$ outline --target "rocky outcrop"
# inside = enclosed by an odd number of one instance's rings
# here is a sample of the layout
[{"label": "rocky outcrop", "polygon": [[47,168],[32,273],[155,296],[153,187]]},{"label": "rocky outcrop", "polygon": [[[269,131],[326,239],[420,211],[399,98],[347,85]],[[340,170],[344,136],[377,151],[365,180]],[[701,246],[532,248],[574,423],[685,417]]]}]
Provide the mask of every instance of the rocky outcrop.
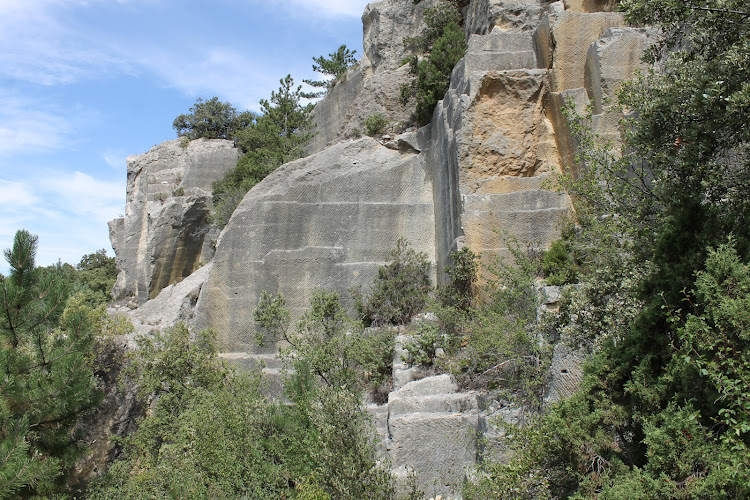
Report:
[{"label": "rocky outcrop", "polygon": [[379,266],[385,263],[399,238],[405,237],[415,250],[426,253],[433,263],[435,234],[431,170],[420,150],[426,143],[413,134],[402,139],[403,149],[391,149],[370,138],[341,142],[315,155],[284,165],[251,190],[237,208],[220,237],[209,278],[201,292],[196,311],[196,323],[199,327],[210,326],[217,330],[223,351],[256,354],[266,352],[254,345],[252,334],[255,329],[252,313],[262,291],[283,293],[294,318],[298,317],[309,304],[312,291],[318,288],[337,290],[345,297],[350,286],[372,282]]},{"label": "rocky outcrop", "polygon": [[363,28],[363,55],[358,65],[332,87],[325,98],[317,104],[313,117],[316,134],[307,148],[310,153],[318,152],[340,140],[361,136],[364,129],[363,123],[367,117],[380,113],[388,119],[390,130],[400,130],[410,121],[413,110],[400,101],[400,87],[409,81],[409,65],[404,62],[409,55],[404,46],[404,39],[418,35],[421,30],[424,10],[438,4],[440,0],[423,0],[417,3],[409,1],[398,2],[388,0],[369,3],[362,16]]},{"label": "rocky outcrop", "polygon": [[134,309],[126,305],[115,305],[108,310],[111,315],[122,315],[129,319],[134,327],[134,332],[126,339],[131,347],[135,346],[135,338],[140,335],[146,335],[155,330],[162,330],[173,326],[180,321],[189,324],[193,322],[194,309],[202,287],[210,272],[213,263],[209,263],[195,271],[189,276],[178,283],[168,285],[154,298]]},{"label": "rocky outcrop", "polygon": [[537,0],[472,0],[464,10],[465,27],[468,34],[486,34],[496,26],[503,30],[526,31],[531,31],[535,29],[549,2]]},{"label": "rocky outcrop", "polygon": [[549,71],[539,68],[532,34],[520,31],[508,32],[495,27],[488,35],[471,35],[467,54],[454,70],[449,90],[436,109],[433,118],[431,161],[438,165],[435,186],[437,235],[436,252],[441,268],[449,263],[450,252],[464,246],[491,259],[507,252],[504,234],[513,235],[537,248],[544,248],[557,237],[560,220],[571,208],[567,194],[545,190],[545,180],[550,185],[562,167],[546,97],[549,93]]},{"label": "rocky outcrop", "polygon": [[213,246],[218,230],[212,228],[208,218],[211,201],[211,184],[235,166],[240,154],[230,141],[198,139],[187,144],[178,139],[157,145],[145,154],[127,157],[128,179],[125,216],[109,223],[111,241],[116,255],[119,274],[112,294],[117,298],[133,297],[138,304],[157,296],[162,289],[187,277],[203,263],[209,262],[213,254]]}]

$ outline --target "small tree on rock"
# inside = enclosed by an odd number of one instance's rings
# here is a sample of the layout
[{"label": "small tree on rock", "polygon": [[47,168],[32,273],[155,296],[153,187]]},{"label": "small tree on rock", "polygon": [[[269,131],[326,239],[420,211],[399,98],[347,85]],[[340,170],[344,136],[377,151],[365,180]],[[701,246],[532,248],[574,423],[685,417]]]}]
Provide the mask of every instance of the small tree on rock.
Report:
[{"label": "small tree on rock", "polygon": [[323,96],[341,77],[345,75],[350,67],[356,63],[356,59],[354,56],[357,50],[351,51],[345,45],[341,45],[335,53],[329,54],[329,59],[322,56],[312,58],[316,64],[312,65],[313,70],[324,75],[332,77],[331,79],[323,80],[303,80],[303,82],[316,88],[323,88],[326,90],[302,94],[306,98],[315,98]]},{"label": "small tree on rock", "polygon": [[238,112],[230,103],[220,102],[217,96],[205,101],[199,97],[188,114],[181,114],[173,121],[173,127],[177,133],[178,137],[185,137],[191,140],[201,138],[234,140],[239,131],[251,125],[257,117],[251,112]]}]

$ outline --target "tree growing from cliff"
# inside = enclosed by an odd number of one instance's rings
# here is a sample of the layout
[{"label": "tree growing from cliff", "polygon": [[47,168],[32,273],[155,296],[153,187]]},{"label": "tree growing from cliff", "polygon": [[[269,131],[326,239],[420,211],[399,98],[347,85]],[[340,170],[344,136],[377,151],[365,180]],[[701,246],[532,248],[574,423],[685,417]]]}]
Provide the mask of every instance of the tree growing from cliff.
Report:
[{"label": "tree growing from cliff", "polygon": [[323,88],[324,90],[308,93],[302,93],[303,97],[311,99],[321,97],[342,77],[347,73],[348,69],[356,63],[356,58],[354,57],[356,50],[352,51],[348,49],[345,44],[339,47],[336,52],[329,54],[328,59],[323,56],[313,57],[314,63],[312,69],[316,72],[332,78],[328,79],[318,80],[305,79],[303,82],[315,88]]},{"label": "tree growing from cliff", "polygon": [[234,140],[239,131],[251,125],[256,117],[252,112],[238,112],[230,103],[222,102],[215,96],[205,102],[202,98],[198,98],[187,114],[181,114],[173,121],[173,127],[177,133],[178,137],[185,137],[190,140],[201,138]]},{"label": "tree growing from cliff", "polygon": [[[412,81],[402,86],[400,92],[400,99],[405,105],[412,97],[416,99],[416,121],[423,126],[430,121],[435,106],[443,97],[448,88],[453,68],[466,52],[466,36],[461,28],[462,16],[455,3],[444,1],[434,7],[425,9],[424,16],[425,26],[419,36],[404,39],[405,48],[415,53],[410,62],[411,66]],[[424,54],[428,57],[420,59]]]},{"label": "tree growing from cliff", "polygon": [[303,105],[301,86],[296,86],[290,74],[280,80],[280,88],[272,93],[270,99],[260,101],[262,113],[253,124],[239,131],[236,138],[237,145],[245,153],[238,162],[237,167],[213,184],[214,207],[213,216],[215,222],[220,225],[225,224],[244,195],[255,185],[281,165],[304,155],[304,146],[313,135],[311,118],[312,104]]},{"label": "tree growing from cliff", "polygon": [[72,429],[78,418],[97,401],[92,366],[92,356],[95,333],[90,309],[80,305],[65,306],[68,295],[68,283],[60,268],[44,270],[35,267],[37,237],[23,230],[16,232],[12,248],[4,252],[11,272],[0,281],[0,371],[3,375],[0,391],[0,497],[8,498],[53,492],[57,481],[66,469],[71,467],[81,450]]}]

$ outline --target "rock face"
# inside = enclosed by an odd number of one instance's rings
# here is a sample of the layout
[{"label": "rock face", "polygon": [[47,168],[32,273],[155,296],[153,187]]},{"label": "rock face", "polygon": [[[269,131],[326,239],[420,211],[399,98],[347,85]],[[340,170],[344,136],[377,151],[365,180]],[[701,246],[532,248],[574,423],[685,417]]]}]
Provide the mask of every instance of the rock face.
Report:
[{"label": "rock face", "polygon": [[316,107],[313,118],[316,128],[316,135],[308,146],[308,151],[314,153],[340,140],[362,135],[364,120],[370,115],[381,114],[387,117],[391,128],[397,130],[409,121],[413,109],[404,105],[399,99],[401,85],[409,81],[409,65],[404,63],[404,58],[410,55],[404,48],[404,39],[420,34],[424,10],[438,4],[440,0],[423,0],[416,4],[410,1],[399,2],[389,0],[369,3],[362,16],[363,28],[363,55],[359,64],[331,89],[326,97]]},{"label": "rock face", "polygon": [[284,294],[293,317],[298,317],[308,305],[312,291],[317,288],[334,289],[345,295],[348,287],[372,281],[379,266],[385,263],[399,238],[404,236],[415,250],[426,253],[433,263],[435,234],[432,173],[423,155],[417,153],[422,146],[415,135],[403,140],[406,150],[391,149],[370,138],[341,142],[319,153],[283,166],[252,189],[237,208],[219,239],[211,273],[197,303],[196,326],[210,326],[218,330],[222,348],[227,352],[263,353],[253,343],[252,334],[255,329],[252,313],[262,291]]},{"label": "rock face", "polygon": [[[611,11],[610,0],[472,0],[462,3],[469,50],[453,71],[449,88],[427,127],[390,137],[350,139],[368,115],[383,112],[392,124],[407,121],[411,112],[398,101],[399,86],[408,79],[403,39],[418,34],[424,10],[438,1],[386,0],[369,4],[363,16],[364,52],[361,63],[336,83],[314,112],[318,134],[310,146],[310,156],[282,166],[247,194],[220,235],[214,235],[206,221],[211,182],[235,165],[239,153],[226,141],[193,141],[185,150],[172,140],[128,161],[127,217],[109,223],[120,271],[115,292],[148,302],[130,314],[143,330],[187,319],[197,328],[212,327],[218,332],[222,357],[242,366],[264,365],[266,373],[275,377],[280,367],[275,346],[255,346],[253,312],[261,292],[283,293],[294,319],[306,308],[314,288],[337,289],[344,297],[351,286],[369,284],[401,236],[430,259],[434,281],[441,282],[452,251],[465,246],[490,259],[507,252],[503,232],[534,248],[546,248],[558,235],[560,221],[572,209],[569,197],[553,188],[558,173],[573,168],[576,145],[561,109],[569,97],[580,112],[592,103],[594,130],[618,142],[620,113],[608,104],[621,84],[641,66],[640,58],[650,39],[645,30],[623,27],[623,15]],[[429,494],[458,495],[468,469],[487,452],[506,457],[502,431],[492,426],[493,417],[518,423],[524,410],[487,394],[460,391],[448,375],[429,377],[403,364],[398,351],[394,364],[394,389],[385,405],[370,407],[386,453],[401,480],[415,470],[420,487]],[[557,345],[545,402],[551,403],[574,392],[581,378],[580,354]],[[543,310],[554,310],[559,293],[547,286]]]},{"label": "rock face", "polygon": [[552,180],[562,167],[546,97],[549,93],[549,71],[539,69],[533,37],[530,33],[519,31],[503,31],[496,26],[488,35],[471,35],[467,54],[454,70],[450,87],[444,100],[438,104],[433,119],[431,161],[440,166],[436,179],[436,213],[437,233],[436,252],[440,269],[449,263],[449,253],[464,245],[489,259],[506,252],[503,233],[511,234],[537,248],[545,248],[556,238],[561,217],[571,209],[567,195],[542,188],[545,180]]},{"label": "rock face", "polygon": [[134,297],[139,304],[157,296],[164,287],[179,282],[198,268],[201,263],[207,263],[213,255],[213,240],[218,232],[211,229],[208,219],[211,196],[211,183],[236,165],[239,154],[230,141],[198,139],[184,147],[180,140],[169,141],[154,147],[145,154],[127,157],[128,179],[125,217],[110,222],[110,238],[116,255],[119,274],[112,294],[116,297]]}]

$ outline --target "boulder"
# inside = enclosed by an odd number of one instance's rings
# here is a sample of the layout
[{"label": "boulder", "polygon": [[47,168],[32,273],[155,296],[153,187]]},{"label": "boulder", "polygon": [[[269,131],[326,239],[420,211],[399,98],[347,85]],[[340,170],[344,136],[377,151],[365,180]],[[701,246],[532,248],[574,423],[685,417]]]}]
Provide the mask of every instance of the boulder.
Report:
[{"label": "boulder", "polygon": [[235,166],[240,154],[230,141],[200,139],[185,143],[178,139],[155,146],[146,154],[127,157],[128,178],[125,217],[109,222],[110,237],[116,256],[118,276],[112,295],[117,298],[133,296],[139,304],[156,297],[163,288],[179,282],[212,258],[213,252],[213,240],[219,232],[208,221],[211,198],[211,184]]}]

